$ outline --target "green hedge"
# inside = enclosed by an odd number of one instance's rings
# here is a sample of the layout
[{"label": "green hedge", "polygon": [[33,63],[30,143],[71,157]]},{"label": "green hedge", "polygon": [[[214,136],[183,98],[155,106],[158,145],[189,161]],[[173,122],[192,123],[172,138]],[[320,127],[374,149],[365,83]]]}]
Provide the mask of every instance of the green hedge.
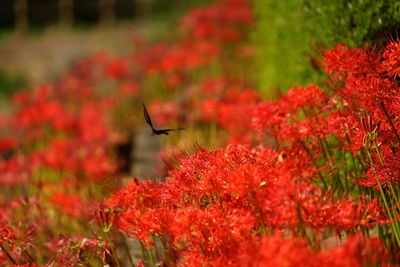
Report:
[{"label": "green hedge", "polygon": [[25,80],[21,75],[14,73],[9,73],[2,70],[0,70],[0,100],[4,98],[10,97],[13,94],[19,90],[23,89],[26,85],[26,81]]},{"label": "green hedge", "polygon": [[294,84],[303,85],[313,82],[317,82],[321,79],[321,75],[314,71],[310,63],[315,47],[329,48],[339,43],[345,43],[351,46],[358,46],[370,43],[379,43],[388,36],[396,36],[396,30],[400,28],[400,1],[394,0],[293,0],[284,1],[263,0],[255,0],[254,5],[257,21],[256,28],[252,35],[252,39],[259,51],[257,62],[258,71],[256,79],[260,89],[264,91],[279,88],[285,91]]}]

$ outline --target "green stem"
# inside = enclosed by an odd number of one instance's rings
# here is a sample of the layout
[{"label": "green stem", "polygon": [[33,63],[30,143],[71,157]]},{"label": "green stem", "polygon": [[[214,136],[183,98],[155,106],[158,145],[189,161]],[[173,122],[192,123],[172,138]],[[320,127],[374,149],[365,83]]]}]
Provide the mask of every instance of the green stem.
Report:
[{"label": "green stem", "polygon": [[[310,158],[314,168],[317,168],[311,153],[306,146],[304,142],[300,140],[301,141],[299,141],[302,146]],[[323,189],[326,190],[328,187],[326,182],[321,173],[319,171],[317,172],[321,181],[323,185]]]},{"label": "green stem", "polygon": [[[370,154],[368,150],[369,149],[366,149],[367,155],[369,159],[371,164],[371,168],[373,168],[373,169],[378,186],[381,193],[382,198],[387,212],[389,216],[390,220],[394,219],[391,212],[385,195],[381,184],[376,174],[376,170],[373,164],[373,162]],[[397,223],[393,221],[393,222],[391,225],[397,242],[400,247],[400,236],[398,232],[397,225]]]},{"label": "green stem", "polygon": [[143,257],[145,260],[147,259],[147,255],[145,246],[144,245],[140,240],[139,243],[140,243]]},{"label": "green stem", "polygon": [[210,137],[209,141],[210,147],[216,147],[217,133],[217,122],[211,122],[211,124],[209,130],[209,139]]},{"label": "green stem", "polygon": [[[344,151],[341,154],[341,158],[340,156],[341,164],[344,169],[344,175],[345,191],[346,196],[349,192],[348,175],[348,168],[346,160],[346,155]],[[340,174],[339,177],[340,179]]]},{"label": "green stem", "polygon": [[5,250],[3,246],[4,245],[0,245],[1,251],[3,251],[3,252],[13,264],[17,264],[17,263],[8,252],[8,251]]},{"label": "green stem", "polygon": [[[380,160],[381,165],[384,165],[383,157],[382,156],[375,140],[373,138],[373,143],[376,151]],[[395,203],[399,203],[399,201],[397,197],[397,195],[394,190],[392,183],[389,180],[388,185],[389,183],[389,187],[393,196],[395,200]]]},{"label": "green stem", "polygon": [[155,254],[156,258],[158,261],[159,262],[163,261],[162,260],[162,259],[160,255],[159,251],[157,247],[157,241],[154,235],[151,236],[153,237],[151,237],[153,241],[154,245]]},{"label": "green stem", "polygon": [[125,237],[124,238],[124,243],[123,241],[124,247],[128,256],[129,261],[132,267],[135,267],[136,266],[133,261],[129,248],[127,244],[127,241]]},{"label": "green stem", "polygon": [[110,244],[111,248],[111,251],[113,255],[113,257],[117,266],[117,267],[121,267],[120,263],[119,263],[115,249],[114,244],[111,238],[110,233],[110,232],[106,231],[108,232],[104,232],[107,240]]},{"label": "green stem", "polygon": [[151,266],[154,266],[155,264],[154,260],[153,255],[150,248],[149,249],[145,249],[148,255]]},{"label": "green stem", "polygon": [[22,249],[23,253],[27,256],[32,263],[36,263],[36,261],[34,259],[26,249]]},{"label": "green stem", "polygon": [[400,142],[400,137],[391,119],[389,114],[384,105],[383,102],[380,102],[380,106],[389,122],[393,131],[396,136],[398,141]]}]

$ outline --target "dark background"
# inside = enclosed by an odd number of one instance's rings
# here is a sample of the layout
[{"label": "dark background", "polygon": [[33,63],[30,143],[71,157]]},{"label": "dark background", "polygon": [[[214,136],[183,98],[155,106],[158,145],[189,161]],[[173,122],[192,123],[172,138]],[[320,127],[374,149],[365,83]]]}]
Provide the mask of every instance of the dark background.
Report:
[{"label": "dark background", "polygon": [[[51,25],[57,23],[59,18],[58,1],[56,0],[28,0],[28,15],[29,25],[35,27],[42,27]],[[99,0],[74,0],[74,6],[73,10],[74,16],[74,24],[88,24],[97,23],[99,18]],[[15,19],[14,8],[15,0],[0,0],[0,28],[13,28],[15,24]],[[136,15],[136,0],[114,0],[116,1],[114,13],[117,19],[133,19]],[[155,0],[161,2],[165,2],[165,0]]]}]

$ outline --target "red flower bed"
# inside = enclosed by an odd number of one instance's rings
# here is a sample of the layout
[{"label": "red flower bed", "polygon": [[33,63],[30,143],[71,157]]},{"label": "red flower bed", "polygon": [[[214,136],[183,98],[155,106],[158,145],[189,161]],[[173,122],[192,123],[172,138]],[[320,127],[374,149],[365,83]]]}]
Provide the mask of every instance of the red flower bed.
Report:
[{"label": "red flower bed", "polygon": [[[4,266],[105,266],[124,266],[130,264],[125,238],[138,239],[143,246],[143,257],[137,266],[395,266],[399,260],[400,234],[399,209],[400,171],[398,154],[400,140],[399,129],[399,42],[393,41],[382,48],[348,48],[342,44],[323,53],[321,63],[327,75],[326,84],[292,88],[278,99],[263,101],[260,93],[251,87],[249,59],[256,53],[245,42],[253,20],[249,0],[222,0],[193,10],[180,20],[179,34],[173,40],[150,44],[137,40],[135,49],[127,56],[111,56],[103,53],[81,60],[57,82],[17,94],[14,98],[15,112],[8,118],[1,121],[0,154],[0,179],[2,195],[0,199],[0,263]],[[171,125],[184,126],[219,147],[210,150],[197,146],[196,152],[188,153],[182,148],[166,148],[172,155],[163,154],[165,176],[156,181],[134,179],[121,188],[120,162],[114,148],[128,138],[127,132],[139,124],[145,124],[141,108],[145,99],[156,126]],[[186,132],[178,132],[179,136],[184,137]]]}]

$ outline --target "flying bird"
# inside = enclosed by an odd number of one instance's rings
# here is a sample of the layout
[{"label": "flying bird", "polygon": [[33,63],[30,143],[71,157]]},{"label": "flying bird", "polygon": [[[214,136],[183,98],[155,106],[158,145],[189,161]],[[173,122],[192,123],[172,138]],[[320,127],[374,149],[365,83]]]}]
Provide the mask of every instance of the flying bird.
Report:
[{"label": "flying bird", "polygon": [[165,135],[169,135],[169,132],[174,131],[180,130],[184,130],[184,128],[168,129],[162,129],[158,130],[154,128],[152,121],[148,112],[143,102],[144,114],[144,116],[147,123],[150,126],[152,130],[152,135],[160,135],[164,134]]}]

